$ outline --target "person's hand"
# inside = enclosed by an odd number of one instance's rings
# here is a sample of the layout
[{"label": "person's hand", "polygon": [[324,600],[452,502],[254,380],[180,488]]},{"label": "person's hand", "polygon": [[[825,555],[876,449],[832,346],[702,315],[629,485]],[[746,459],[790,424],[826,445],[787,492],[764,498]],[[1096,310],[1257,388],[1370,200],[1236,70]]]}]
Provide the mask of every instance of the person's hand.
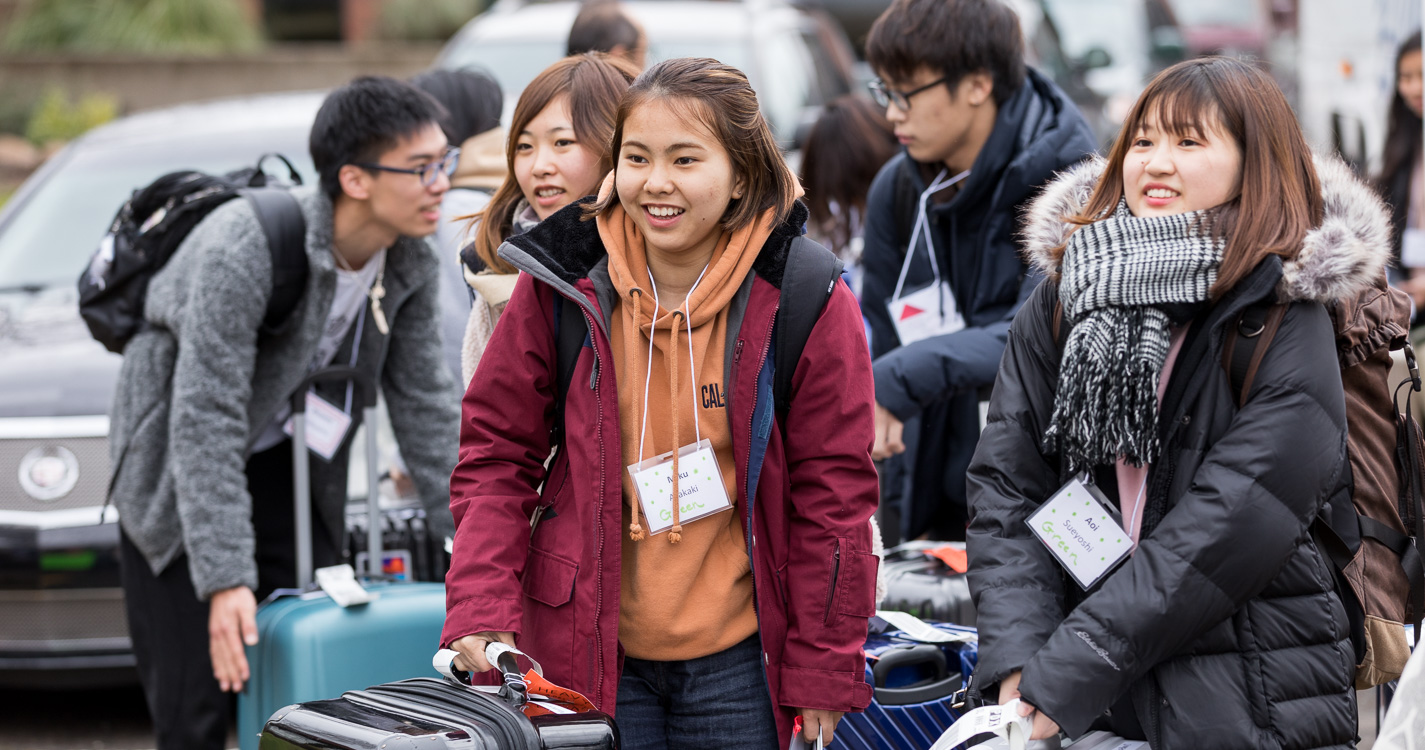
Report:
[{"label": "person's hand", "polygon": [[221,691],[238,693],[249,678],[249,666],[245,656],[244,647],[258,644],[258,634],[255,621],[256,601],[252,590],[243,585],[217,592],[210,597],[209,610],[210,655],[215,679],[219,682]]},{"label": "person's hand", "polygon": [[877,402],[875,406],[875,438],[871,455],[873,460],[880,461],[905,451],[905,446],[903,442],[903,423]]},{"label": "person's hand", "polygon": [[1037,740],[1053,738],[1059,734],[1060,728],[1054,721],[1050,719],[1042,712],[1038,711],[1035,707],[1021,699],[1018,709],[1018,713],[1021,717],[1033,715],[1033,721],[1030,739]]},{"label": "person's hand", "polygon": [[459,654],[454,660],[454,667],[460,671],[471,672],[484,672],[494,668],[485,658],[485,649],[488,644],[494,642],[504,643],[512,647],[515,646],[513,633],[506,631],[486,631],[463,637],[452,642],[450,648]]},{"label": "person's hand", "polygon": [[1003,705],[1013,699],[1021,697],[1018,688],[1022,675],[1022,671],[1014,671],[1000,682],[998,693],[998,704]]},{"label": "person's hand", "polygon": [[843,712],[804,708],[798,708],[797,711],[803,722],[803,737],[807,742],[815,743],[820,732],[824,745],[831,745],[835,729],[844,714]]},{"label": "person's hand", "polygon": [[1015,671],[1001,681],[999,688],[998,699],[999,705],[1003,705],[1016,698],[1020,698],[1021,702],[1018,708],[1019,716],[1025,716],[1034,715],[1030,740],[1048,739],[1058,735],[1060,731],[1059,726],[1031,704],[1024,702],[1018,688],[1023,672]]}]

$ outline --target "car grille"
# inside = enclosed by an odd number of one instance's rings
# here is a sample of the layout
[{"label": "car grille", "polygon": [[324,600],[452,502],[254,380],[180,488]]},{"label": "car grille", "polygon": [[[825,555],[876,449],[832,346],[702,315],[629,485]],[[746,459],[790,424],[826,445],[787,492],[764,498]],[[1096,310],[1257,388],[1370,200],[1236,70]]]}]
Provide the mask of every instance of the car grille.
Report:
[{"label": "car grille", "polygon": [[[28,438],[0,439],[0,510],[45,511],[87,507],[102,505],[108,489],[110,463],[107,437],[42,439]],[[19,471],[21,461],[32,449],[46,446],[62,446],[72,452],[77,460],[79,470],[77,483],[66,495],[51,501],[39,501],[27,494],[20,484]]]},{"label": "car grille", "polygon": [[54,651],[127,648],[129,635],[121,589],[113,588],[34,591],[0,590],[0,651]]}]

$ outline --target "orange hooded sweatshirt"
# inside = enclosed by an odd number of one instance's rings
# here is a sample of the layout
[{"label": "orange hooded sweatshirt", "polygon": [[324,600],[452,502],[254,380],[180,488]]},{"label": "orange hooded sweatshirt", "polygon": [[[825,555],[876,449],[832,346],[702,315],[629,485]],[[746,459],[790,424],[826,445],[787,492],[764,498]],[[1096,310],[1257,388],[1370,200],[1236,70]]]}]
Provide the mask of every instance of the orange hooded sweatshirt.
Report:
[{"label": "orange hooded sweatshirt", "polygon": [[[698,658],[728,649],[757,632],[749,557],[737,512],[722,512],[674,527],[655,536],[648,536],[627,466],[696,442],[694,412],[703,439],[711,441],[728,496],[734,506],[739,503],[724,380],[724,355],[730,303],[773,229],[773,216],[770,212],[746,228],[721,237],[708,267],[682,309],[670,311],[654,304],[643,237],[631,218],[618,206],[597,219],[599,233],[609,257],[609,273],[619,297],[612,315],[611,335],[619,396],[621,442],[624,460],[623,487],[625,533],[622,543],[622,586],[619,637],[627,655],[645,660],[670,661]],[[642,456],[639,449],[646,383],[648,416]],[[691,325],[693,376],[689,375],[688,321]],[[651,374],[648,378],[650,334],[653,338]]]}]

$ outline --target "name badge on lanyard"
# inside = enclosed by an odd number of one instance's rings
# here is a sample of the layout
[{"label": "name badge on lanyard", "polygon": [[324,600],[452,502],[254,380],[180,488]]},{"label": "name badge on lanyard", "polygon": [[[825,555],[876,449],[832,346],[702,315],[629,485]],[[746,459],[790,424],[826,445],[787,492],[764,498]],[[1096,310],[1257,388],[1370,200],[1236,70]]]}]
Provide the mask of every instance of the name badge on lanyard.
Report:
[{"label": "name badge on lanyard", "polygon": [[[305,397],[306,402],[304,440],[308,449],[326,461],[331,461],[344,440],[352,422],[352,417],[342,410],[309,390]],[[283,426],[283,431],[290,436],[294,433],[293,420],[289,418]]]},{"label": "name badge on lanyard", "polygon": [[[901,345],[906,345],[934,336],[958,332],[967,326],[958,309],[955,298],[948,282],[942,278],[937,251],[927,214],[927,203],[931,195],[954,185],[970,175],[968,170],[947,179],[947,171],[943,170],[919,198],[919,208],[901,271],[893,294],[887,305]],[[905,292],[905,284],[910,267],[918,249],[921,235],[924,239],[934,279],[930,284],[908,293]]]},{"label": "name badge on lanyard", "polygon": [[[655,535],[674,528],[675,515],[680,525],[731,509],[732,503],[726,489],[711,440],[701,438],[697,393],[696,363],[692,347],[693,334],[688,303],[706,272],[706,266],[685,297],[681,315],[687,326],[687,337],[690,385],[696,441],[677,449],[677,498],[673,496],[675,474],[672,451],[627,466],[649,535]],[[648,275],[654,297],[655,323],[650,330],[644,386],[643,409],[640,429],[639,456],[644,454],[648,415],[648,390],[652,372],[653,338],[657,331],[656,318],[660,303],[656,281],[649,270]],[[668,351],[668,357],[678,357],[682,352]]]},{"label": "name badge on lanyard", "polygon": [[[685,524],[732,508],[711,442],[704,438],[679,450],[679,514],[681,523]],[[656,535],[673,527],[672,498],[672,451],[627,467],[630,475],[651,535]]]},{"label": "name badge on lanyard", "polygon": [[1032,531],[1044,543],[1059,562],[1085,590],[1092,588],[1129,555],[1133,548],[1131,537],[1116,520],[1108,509],[1112,506],[1097,488],[1076,478],[1065,485],[1026,520]]}]

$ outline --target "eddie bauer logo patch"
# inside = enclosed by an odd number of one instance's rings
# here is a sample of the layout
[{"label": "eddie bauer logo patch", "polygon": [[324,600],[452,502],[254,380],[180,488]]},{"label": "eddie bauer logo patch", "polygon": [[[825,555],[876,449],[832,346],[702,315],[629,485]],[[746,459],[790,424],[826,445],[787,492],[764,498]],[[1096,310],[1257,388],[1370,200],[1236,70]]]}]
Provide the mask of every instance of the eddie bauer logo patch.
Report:
[{"label": "eddie bauer logo patch", "polygon": [[1121,671],[1116,663],[1110,657],[1107,651],[1097,645],[1086,631],[1078,630],[1073,633],[1082,640],[1101,658],[1116,671]]}]

